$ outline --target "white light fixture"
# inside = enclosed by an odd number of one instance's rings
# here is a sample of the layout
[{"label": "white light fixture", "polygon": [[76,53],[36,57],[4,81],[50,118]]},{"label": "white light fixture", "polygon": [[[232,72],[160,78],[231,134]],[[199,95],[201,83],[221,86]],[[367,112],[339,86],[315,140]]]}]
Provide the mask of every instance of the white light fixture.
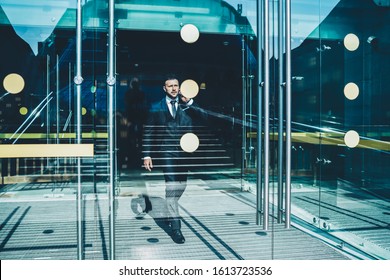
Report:
[{"label": "white light fixture", "polygon": [[19,109],[19,113],[22,115],[26,115],[28,113],[28,109],[26,107],[22,107]]}]

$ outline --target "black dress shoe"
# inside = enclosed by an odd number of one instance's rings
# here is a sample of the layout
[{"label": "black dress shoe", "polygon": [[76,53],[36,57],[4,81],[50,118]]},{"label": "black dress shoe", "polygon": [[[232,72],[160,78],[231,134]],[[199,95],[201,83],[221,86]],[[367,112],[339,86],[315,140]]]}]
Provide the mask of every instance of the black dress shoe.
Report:
[{"label": "black dress shoe", "polygon": [[151,211],[152,209],[152,205],[150,200],[148,196],[146,195],[143,196],[145,200],[145,208],[144,212],[147,213]]},{"label": "black dress shoe", "polygon": [[185,239],[180,229],[176,229],[178,230],[172,230],[171,237],[174,242],[178,244],[182,244],[185,243]]}]

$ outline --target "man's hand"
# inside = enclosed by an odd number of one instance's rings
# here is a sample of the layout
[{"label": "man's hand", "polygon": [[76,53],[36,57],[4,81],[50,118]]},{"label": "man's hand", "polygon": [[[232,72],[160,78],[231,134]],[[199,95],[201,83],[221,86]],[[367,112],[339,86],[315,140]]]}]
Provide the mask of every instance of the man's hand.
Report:
[{"label": "man's hand", "polygon": [[191,99],[192,98],[188,98],[181,94],[180,95],[181,100],[185,103],[188,103]]},{"label": "man's hand", "polygon": [[146,170],[151,171],[153,167],[152,160],[151,158],[145,158],[144,161],[144,166]]}]

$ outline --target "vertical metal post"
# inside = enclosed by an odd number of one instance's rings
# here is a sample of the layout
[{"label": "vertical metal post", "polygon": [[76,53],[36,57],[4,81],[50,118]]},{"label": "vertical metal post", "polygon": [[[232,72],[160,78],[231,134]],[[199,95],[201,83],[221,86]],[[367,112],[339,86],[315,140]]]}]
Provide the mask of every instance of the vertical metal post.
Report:
[{"label": "vertical metal post", "polygon": [[[70,85],[68,88],[68,109],[69,113],[68,113],[69,115],[72,109],[72,89]],[[69,61],[68,69],[68,73],[69,85],[71,84],[72,76],[72,65]],[[69,132],[72,132],[72,126],[69,126]],[[71,137],[69,137],[69,143],[71,143]]]},{"label": "vertical metal post", "polygon": [[4,175],[5,175],[3,171],[3,164],[5,161],[5,159],[0,159],[0,174],[1,178],[0,185],[3,186],[4,184]]},{"label": "vertical metal post", "polygon": [[[50,102],[47,102],[46,105],[46,122],[45,120],[46,126],[46,143],[49,144],[50,142]],[[46,92],[46,96],[47,100],[50,94],[50,90],[50,57],[51,56],[47,55],[46,68]],[[50,163],[50,159],[48,158],[46,158],[46,168],[49,168]]]},{"label": "vertical metal post", "polygon": [[257,163],[257,170],[256,203],[256,224],[260,225],[262,221],[262,202],[263,184],[262,151],[262,108],[263,80],[263,42],[264,44],[263,35],[263,0],[257,0],[257,42],[258,47],[257,51],[258,55],[257,59],[258,73],[258,80],[259,86],[258,91],[257,112],[258,116],[257,131],[257,147],[256,151]]},{"label": "vertical metal post", "polygon": [[[247,98],[246,86],[245,65],[245,44],[244,35],[242,35],[241,40],[242,62],[242,165],[241,178],[243,178],[246,166],[247,161],[246,160],[246,154],[247,148],[246,141],[247,125],[246,118],[247,106],[246,102]],[[241,180],[241,189],[243,189],[243,184],[244,184],[243,180]]]},{"label": "vertical metal post", "polygon": [[[56,144],[59,144],[59,129],[60,117],[59,98],[60,100],[59,93],[59,57],[57,54],[56,59]],[[60,173],[59,172],[59,160],[60,160],[57,156],[56,161],[56,174]]]},{"label": "vertical metal post", "polygon": [[114,159],[115,139],[114,128],[115,124],[114,103],[114,87],[116,83],[114,53],[115,49],[114,10],[114,0],[109,0],[109,22],[108,45],[108,75],[107,79],[108,91],[109,96],[108,96],[109,136],[109,191],[108,189],[109,197],[109,218],[110,226],[109,230],[110,252],[110,259],[113,260],[115,259],[115,191],[115,163]]},{"label": "vertical metal post", "polygon": [[60,97],[59,96],[59,72],[60,74],[59,67],[59,57],[57,54],[56,59],[56,144],[59,144],[59,130],[60,114],[59,101]]},{"label": "vertical metal post", "polygon": [[[247,74],[248,72],[247,78],[248,76],[247,82],[248,86],[247,87],[247,91],[249,99],[249,115],[248,119],[249,127],[249,132],[253,132],[253,126],[252,128],[253,120],[253,93],[252,88],[253,84],[252,81],[254,77],[250,72],[250,68],[248,65],[248,67]],[[247,166],[251,165],[253,160],[253,149],[254,149],[253,145],[253,141],[252,137],[249,137],[248,142],[249,142],[249,146],[248,153],[249,153],[248,162]]]},{"label": "vertical metal post", "polygon": [[279,64],[278,79],[279,91],[278,124],[278,206],[277,219],[278,223],[281,223],[283,218],[283,209],[284,207],[283,202],[284,166],[283,162],[284,156],[284,139],[283,135],[284,131],[283,127],[284,119],[284,103],[284,93],[285,83],[283,82],[284,76],[284,61],[283,57],[284,53],[284,26],[283,22],[284,18],[283,14],[284,8],[283,4],[283,0],[279,0],[278,21],[278,58]]},{"label": "vertical metal post", "polygon": [[270,150],[269,125],[269,106],[270,98],[269,100],[270,88],[270,72],[270,62],[269,41],[269,4],[268,0],[264,0],[264,93],[263,91],[264,97],[264,156],[264,188],[263,190],[264,194],[263,201],[264,199],[263,212],[264,221],[263,228],[264,230],[268,230],[269,212],[269,161],[270,157],[269,154]]},{"label": "vertical metal post", "polygon": [[286,61],[286,188],[285,211],[285,227],[290,229],[291,223],[291,0],[285,0],[285,18],[286,16],[285,25],[285,31]]},{"label": "vertical metal post", "polygon": [[[83,81],[82,74],[82,50],[81,46],[82,42],[82,9],[81,0],[77,0],[76,32],[76,71],[74,79],[74,83],[76,84],[76,136],[77,145],[81,143],[81,132],[82,134],[81,125],[81,85]],[[79,156],[77,159],[77,174],[78,179],[77,196],[77,255],[79,260],[83,259],[84,247],[83,222],[82,194],[81,177],[81,159]]]},{"label": "vertical metal post", "polygon": [[[47,55],[47,59],[46,64],[47,62],[46,69],[46,84],[46,97],[47,99],[50,93],[50,57],[51,56]],[[46,112],[46,140],[47,144],[49,144],[50,124],[50,103],[47,103]]]}]

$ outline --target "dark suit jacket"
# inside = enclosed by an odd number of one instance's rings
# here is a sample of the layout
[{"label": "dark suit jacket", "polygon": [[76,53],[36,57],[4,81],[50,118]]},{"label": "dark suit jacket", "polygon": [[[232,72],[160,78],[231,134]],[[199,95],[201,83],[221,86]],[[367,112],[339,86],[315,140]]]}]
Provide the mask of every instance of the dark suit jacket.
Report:
[{"label": "dark suit jacket", "polygon": [[194,103],[190,106],[179,102],[179,104],[175,119],[171,115],[165,97],[152,105],[149,110],[146,123],[144,127],[143,156],[146,157],[148,156],[152,158],[154,167],[162,167],[165,172],[180,173],[184,172],[189,168],[186,168],[188,153],[184,152],[180,146],[180,138],[186,133],[192,132],[194,119],[207,118],[203,111]]}]

